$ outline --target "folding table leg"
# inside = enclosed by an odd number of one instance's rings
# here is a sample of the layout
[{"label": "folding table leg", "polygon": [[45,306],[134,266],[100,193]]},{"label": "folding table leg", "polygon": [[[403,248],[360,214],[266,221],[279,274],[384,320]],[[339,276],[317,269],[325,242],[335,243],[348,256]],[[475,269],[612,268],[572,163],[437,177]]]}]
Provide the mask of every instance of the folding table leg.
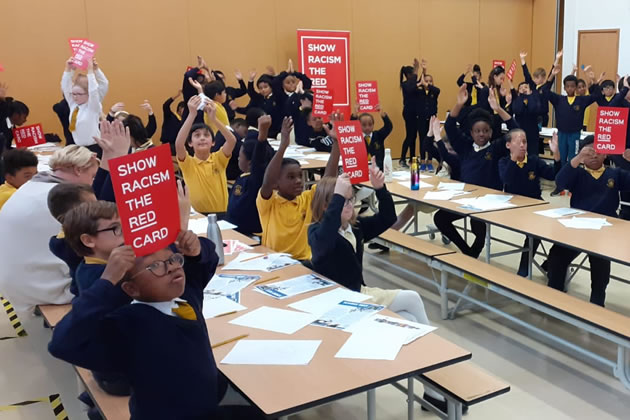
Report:
[{"label": "folding table leg", "polygon": [[491,226],[493,226],[489,223],[486,223],[486,235],[485,239],[486,255],[486,262],[490,264],[491,254]]},{"label": "folding table leg", "polygon": [[618,346],[618,352],[617,365],[615,369],[614,374],[622,383],[626,388],[626,389],[630,389],[630,349],[626,348],[627,347]]},{"label": "folding table leg", "polygon": [[448,318],[448,303],[447,286],[448,274],[446,270],[442,269],[440,278],[441,282],[440,287],[440,294],[441,314],[441,318],[444,320]]},{"label": "folding table leg", "polygon": [[462,404],[456,401],[451,400],[447,399],[448,420],[461,420],[462,418]]},{"label": "folding table leg", "polygon": [[533,245],[534,240],[533,236],[528,236],[528,243],[529,247],[528,252],[528,279],[532,279],[533,266],[533,262],[534,256],[533,251],[534,243]]},{"label": "folding table leg", "polygon": [[375,410],[375,389],[371,389],[367,391],[367,416],[368,420],[376,420]]},{"label": "folding table leg", "polygon": [[407,391],[408,414],[408,420],[413,420],[414,418],[414,407],[415,397],[413,388],[414,386],[414,379],[413,377],[409,377],[407,381],[408,382]]}]

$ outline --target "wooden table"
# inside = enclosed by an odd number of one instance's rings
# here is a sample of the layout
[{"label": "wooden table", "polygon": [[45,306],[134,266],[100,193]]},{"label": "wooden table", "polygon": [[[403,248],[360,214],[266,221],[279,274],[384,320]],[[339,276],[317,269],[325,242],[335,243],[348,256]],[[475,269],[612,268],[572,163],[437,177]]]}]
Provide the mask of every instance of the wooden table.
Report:
[{"label": "wooden table", "polygon": [[[236,344],[230,343],[213,350],[219,369],[248,399],[270,417],[284,416],[365,391],[471,358],[471,353],[433,333],[427,335],[402,348],[396,359],[392,361],[337,359],[333,357],[349,336],[346,332],[309,325],[290,336],[283,334],[229,324],[229,321],[243,315],[245,310],[236,314],[207,320],[207,324],[212,342],[219,342],[247,333],[250,339],[314,339],[323,341],[310,364],[305,366],[272,366],[224,365],[219,363]],[[241,303],[250,310],[263,306],[286,308],[288,304],[331,290],[330,288],[300,295],[288,299],[278,300],[254,291],[253,285],[241,291]],[[310,273],[303,265],[295,265],[266,275],[280,275],[278,281]],[[263,247],[257,247],[255,252],[270,251]],[[382,311],[386,315],[397,316],[389,311]],[[259,272],[249,272],[239,271],[239,273],[262,274]],[[373,414],[368,406],[368,417]]]}]

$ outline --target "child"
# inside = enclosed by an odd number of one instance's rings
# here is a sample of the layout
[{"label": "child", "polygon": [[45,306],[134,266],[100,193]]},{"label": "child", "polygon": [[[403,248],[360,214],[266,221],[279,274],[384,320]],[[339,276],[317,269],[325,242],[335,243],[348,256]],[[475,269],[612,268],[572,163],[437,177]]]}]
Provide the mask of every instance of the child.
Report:
[{"label": "child", "polygon": [[[351,117],[352,120],[358,119],[360,122],[365,144],[369,160],[373,155],[376,159],[376,163],[382,171],[385,152],[385,141],[393,129],[392,123],[386,112],[381,109],[380,105],[377,105],[376,109],[380,114],[383,121],[383,127],[376,131],[374,131],[374,117],[368,113],[364,113],[357,116],[356,111]],[[358,110],[358,103],[355,109]]]},{"label": "child", "polygon": [[280,73],[274,77],[272,85],[273,91],[277,98],[276,99],[283,110],[283,114],[282,117],[293,116],[289,108],[285,107],[286,102],[295,95],[299,96],[301,91],[311,89],[312,83],[311,79],[303,73],[296,72],[293,67],[293,62],[289,58],[287,70]]},{"label": "child", "polygon": [[[189,113],[177,136],[176,143],[176,154],[185,182],[189,188],[192,205],[195,210],[201,213],[222,213],[226,211],[228,202],[226,168],[236,143],[236,138],[225,125],[221,124],[216,117],[216,108],[213,103],[207,104],[205,109],[210,121],[214,122],[226,141],[219,152],[210,153],[214,137],[210,128],[204,124],[193,124],[196,117],[197,109],[201,103],[201,97],[193,96],[188,103]],[[188,155],[187,146],[193,148],[194,156]]]},{"label": "child", "polygon": [[[467,85],[467,90],[469,95],[469,99],[465,105],[465,107],[475,107],[478,103],[478,89],[484,87],[485,83],[481,82],[482,73],[479,65],[477,64],[472,65],[468,64],[465,72],[461,74],[457,80],[457,86],[460,87],[465,84]],[[465,82],[465,77],[470,73],[472,82],[470,83]]]},{"label": "child", "polygon": [[437,115],[438,109],[438,98],[440,93],[440,89],[434,86],[433,77],[426,73],[426,62],[423,61],[422,65],[424,74],[419,91],[420,105],[418,117],[419,124],[420,144],[421,148],[420,153],[420,170],[432,172],[434,171],[432,162],[435,157],[439,160],[439,154],[436,153],[433,142],[427,139],[427,133],[429,129],[431,117]]},{"label": "child", "polygon": [[[73,309],[55,328],[48,350],[52,355],[75,365],[104,372],[122,372],[129,380],[132,390],[129,407],[132,418],[145,419],[170,418],[253,418],[253,413],[233,413],[230,407],[217,407],[221,397],[219,375],[211,348],[206,322],[203,316],[203,290],[216,270],[218,259],[212,242],[189,231],[181,231],[175,241],[176,253],[167,248],[137,259],[129,245],[114,250],[102,275],[91,287],[74,300]],[[158,401],[176,401],[177,403],[157,404]],[[254,410],[247,407],[240,410]]]},{"label": "child", "polygon": [[[584,79],[578,79],[576,93],[577,96],[582,96],[586,95],[588,90],[587,83]],[[581,129],[586,132],[590,119],[590,112],[593,106],[590,106],[585,109],[583,124]],[[548,107],[548,102],[547,105]]]},{"label": "child", "polygon": [[[282,125],[281,143],[278,150],[270,162],[265,172],[263,183],[256,201],[262,229],[262,244],[278,252],[285,252],[291,254],[294,258],[309,264],[311,253],[307,238],[307,229],[311,222],[311,204],[315,188],[303,192],[304,183],[299,161],[283,157],[290,141],[290,133],[293,126],[292,118],[284,118]],[[335,141],[323,176],[335,176],[338,170],[339,150]]]},{"label": "child", "polygon": [[403,118],[405,122],[406,137],[403,142],[399,164],[403,168],[408,168],[407,160],[407,152],[409,149],[410,155],[410,159],[416,156],[416,138],[419,132],[418,111],[420,107],[419,96],[419,91],[417,85],[420,62],[415,58],[413,67],[409,66],[403,66],[400,70],[400,78],[399,82],[403,97]]},{"label": "child", "polygon": [[102,101],[108,88],[108,83],[95,61],[89,60],[87,76],[77,75],[74,84],[72,80],[75,67],[71,58],[66,63],[66,68],[62,76],[61,85],[62,91],[70,109],[69,130],[72,134],[75,144],[85,146],[100,157],[102,152],[99,146],[95,143],[94,137],[100,137],[99,125],[102,109]]},{"label": "child", "polygon": [[[542,200],[540,178],[554,180],[557,172],[560,168],[560,158],[558,150],[558,141],[557,136],[555,132],[549,147],[553,153],[555,162],[554,166],[548,165],[535,154],[528,154],[528,139],[523,129],[511,129],[506,136],[506,147],[510,152],[510,156],[501,158],[499,162],[499,173],[505,192]],[[529,252],[523,252],[517,274],[527,278],[529,266]],[[533,239],[533,250],[534,256],[541,240]],[[527,236],[523,248],[529,248],[529,240]]]},{"label": "child", "polygon": [[258,91],[257,93],[254,87],[254,79],[256,75],[256,71],[252,70],[248,84],[248,94],[250,98],[250,102],[247,108],[249,109],[253,107],[261,108],[264,112],[272,117],[272,126],[269,132],[270,138],[276,138],[280,130],[283,118],[282,105],[274,95],[273,88],[274,79],[273,75],[265,74],[261,75],[256,84]]},{"label": "child", "polygon": [[180,89],[176,95],[167,99],[162,106],[163,112],[163,121],[160,141],[164,144],[165,143],[170,144],[172,157],[176,155],[175,148],[175,142],[178,132],[181,128],[182,122],[182,117],[187,104],[183,101],[178,102],[175,114],[171,109],[171,104],[182,95],[182,91]]},{"label": "child", "polygon": [[[157,122],[151,105],[148,100],[144,100],[144,102],[139,106],[148,112],[148,121],[146,125],[147,126],[143,126],[146,132],[146,138],[152,138],[155,133],[157,129]],[[125,103],[119,102],[113,105],[106,117],[107,121],[113,122],[116,118],[117,119],[124,122],[127,117],[131,115],[130,113],[124,110]],[[141,121],[139,117],[135,117],[137,118]]]},{"label": "child", "polygon": [[[227,128],[232,132],[236,139],[236,143],[226,169],[226,176],[228,180],[233,181],[237,179],[242,173],[239,168],[238,159],[239,153],[245,137],[247,133],[247,125],[246,121],[240,118],[238,118],[233,120]],[[225,143],[225,139],[221,132],[217,132],[211,151],[213,153],[220,150]]]},{"label": "child", "polygon": [[258,118],[258,135],[256,139],[249,138],[243,142],[238,157],[238,164],[242,173],[235,182],[230,192],[227,220],[237,226],[236,230],[242,234],[249,235],[260,234],[262,230],[256,204],[258,193],[262,185],[268,160],[270,147],[267,141],[267,134],[271,124],[271,116],[263,115]]},{"label": "child", "polygon": [[539,118],[540,127],[547,127],[549,122],[549,105],[545,96],[546,92],[551,89],[555,80],[555,75],[553,75],[553,68],[559,67],[559,61],[563,54],[561,50],[556,54],[556,58],[552,67],[552,71],[547,80],[547,74],[544,68],[540,67],[535,70],[532,77],[527,66],[526,61],[527,52],[521,50],[520,56],[524,78],[530,87],[531,91],[537,91],[541,98],[541,104]]},{"label": "child", "polygon": [[[601,84],[601,93],[597,97],[596,101],[599,106],[614,107],[622,106],[623,101],[628,92],[628,76],[623,78],[619,78],[619,82],[623,82],[623,88],[619,92],[615,94],[616,88],[615,82],[611,80],[604,80]],[[595,84],[592,86],[593,90],[599,89],[599,85]]]},{"label": "child", "polygon": [[38,158],[34,153],[26,149],[13,149],[6,151],[3,155],[3,169],[5,182],[0,187],[0,210],[6,201],[12,196],[15,191],[37,174]]},{"label": "child", "polygon": [[133,152],[137,152],[146,150],[155,147],[146,129],[141,120],[138,116],[131,114],[124,118],[123,123],[124,127],[128,127],[129,129],[131,140],[131,144]]},{"label": "child", "polygon": [[[630,190],[630,172],[617,168],[608,168],[603,166],[606,155],[597,153],[594,148],[594,135],[589,135],[581,141],[578,155],[572,158],[570,162],[561,169],[556,178],[556,183],[559,189],[568,189],[571,193],[571,207],[604,215],[610,217],[617,217],[617,210],[619,206],[619,192]],[[558,245],[553,245],[550,251],[548,259],[548,270],[549,286],[560,291],[564,291],[567,269],[572,262],[581,252]],[[591,289],[590,302],[604,307],[605,297],[605,292],[610,276],[610,260],[593,255],[589,255],[591,278]],[[624,155],[625,160],[629,158],[630,153],[627,149]]]},{"label": "child", "polygon": [[[483,109],[474,110],[468,117],[470,129],[469,135],[463,133],[457,125],[457,118],[468,97],[466,86],[461,86],[457,97],[457,101],[445,123],[446,132],[453,148],[458,155],[461,167],[461,181],[486,187],[501,190],[502,186],[498,171],[498,160],[506,154],[505,142],[504,138],[490,142],[493,136],[492,121],[492,116]],[[470,221],[472,232],[475,237],[473,245],[469,246],[454,226],[452,222],[466,217],[441,210],[434,215],[434,222],[437,228],[447,237],[464,253],[475,258],[479,256],[484,245],[486,227],[484,223],[474,220]],[[507,125],[509,129],[519,128],[509,114],[500,107],[493,91],[490,91],[488,99],[489,105]]]},{"label": "child", "polygon": [[527,155],[534,156],[538,156],[540,139],[539,134],[538,120],[541,112],[541,100],[540,96],[536,90],[532,91],[530,85],[526,82],[521,82],[518,86],[518,94],[514,99],[512,105],[512,109],[515,115],[515,119],[526,135],[527,139]]},{"label": "child", "polygon": [[215,135],[220,131],[219,124],[225,126],[230,126],[230,120],[223,104],[226,100],[227,96],[225,84],[221,81],[217,80],[206,84],[203,88],[203,94],[215,103],[216,123],[206,118],[205,119],[205,123],[211,127],[214,135]]},{"label": "child", "polygon": [[239,98],[247,94],[247,87],[244,82],[240,70],[235,70],[235,76],[238,82],[239,86],[238,88],[231,87],[226,84],[225,80],[225,76],[223,72],[219,70],[213,70],[212,72],[217,81],[222,81],[226,86],[226,96],[225,101],[223,104],[224,108],[226,111],[229,121],[232,123],[236,116],[235,111],[238,108],[235,103],[234,100]]},{"label": "child", "polygon": [[[77,206],[84,202],[96,201],[97,199],[91,187],[82,184],[64,183],[60,183],[51,189],[48,195],[48,208],[52,216],[63,225],[64,217],[67,212]],[[65,238],[63,228],[59,234],[50,238],[49,243],[49,248],[52,253],[67,264],[71,278],[70,291],[73,295],[77,296],[79,291],[76,281],[76,271],[83,258],[76,253],[69,245]]]},{"label": "child", "polygon": [[29,112],[29,108],[22,102],[6,97],[6,94],[8,89],[7,85],[0,84],[0,155],[4,149],[10,149],[13,139],[13,129],[26,123]]}]

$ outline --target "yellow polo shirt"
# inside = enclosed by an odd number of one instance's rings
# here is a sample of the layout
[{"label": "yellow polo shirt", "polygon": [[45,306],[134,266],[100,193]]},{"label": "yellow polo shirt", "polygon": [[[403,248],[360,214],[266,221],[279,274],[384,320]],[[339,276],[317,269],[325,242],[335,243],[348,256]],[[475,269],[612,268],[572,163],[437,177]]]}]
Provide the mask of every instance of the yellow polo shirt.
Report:
[{"label": "yellow polo shirt", "polygon": [[204,213],[221,213],[227,211],[228,197],[226,170],[230,157],[225,155],[222,150],[220,150],[211,154],[207,160],[203,161],[196,157],[187,155],[184,161],[179,161],[179,168],[181,169],[186,185],[187,185],[192,206],[197,212]]},{"label": "yellow polo shirt", "polygon": [[13,194],[17,189],[9,183],[5,182],[4,184],[0,185],[0,210],[6,202]]},{"label": "yellow polo shirt", "polygon": [[[216,117],[219,122],[225,126],[229,126],[230,124],[227,112],[224,106],[217,101],[213,101],[216,107]],[[204,122],[211,127],[212,131],[215,135],[218,131],[218,127],[213,123],[209,121],[207,114],[204,114]]]},{"label": "yellow polo shirt", "polygon": [[311,260],[311,250],[307,239],[308,228],[312,220],[312,214],[311,205],[316,189],[315,185],[312,189],[305,191],[293,200],[289,201],[282,197],[275,190],[268,200],[263,199],[259,191],[256,203],[263,232],[261,244],[276,251],[291,254],[293,258],[300,260]]}]

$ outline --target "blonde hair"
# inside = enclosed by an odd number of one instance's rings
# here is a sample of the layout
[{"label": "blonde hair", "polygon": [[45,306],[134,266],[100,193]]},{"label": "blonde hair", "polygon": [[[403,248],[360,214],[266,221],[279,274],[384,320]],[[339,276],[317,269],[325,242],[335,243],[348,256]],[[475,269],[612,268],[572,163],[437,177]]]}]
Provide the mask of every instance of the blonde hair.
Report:
[{"label": "blonde hair", "polygon": [[[333,196],[337,178],[329,176],[325,176],[317,183],[317,187],[311,204],[312,210],[312,223],[320,222],[323,218],[327,208]],[[356,212],[354,212],[350,222],[351,226],[356,223]]]},{"label": "blonde hair", "polygon": [[49,160],[49,166],[53,171],[61,169],[74,167],[83,169],[94,165],[98,165],[100,161],[95,154],[85,147],[77,145],[69,145],[55,152]]},{"label": "blonde hair", "polygon": [[86,75],[82,74],[78,74],[75,78],[73,84],[82,88],[87,92],[88,92],[88,79]]}]

